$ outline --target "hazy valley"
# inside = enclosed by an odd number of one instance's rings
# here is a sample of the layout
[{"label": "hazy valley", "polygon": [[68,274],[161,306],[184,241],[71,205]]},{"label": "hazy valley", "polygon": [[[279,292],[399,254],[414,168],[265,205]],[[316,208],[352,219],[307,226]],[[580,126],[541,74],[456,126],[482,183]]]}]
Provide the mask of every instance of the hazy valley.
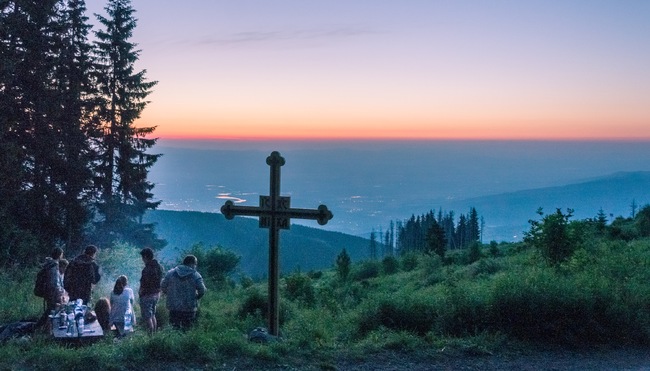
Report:
[{"label": "hazy valley", "polygon": [[[334,218],[325,226],[318,226],[316,222],[295,220],[291,230],[281,232],[281,262],[283,271],[319,269],[331,266],[342,248],[346,248],[355,260],[367,257],[369,232],[388,229],[390,221],[400,221],[434,210],[453,210],[457,215],[475,207],[484,220],[483,241],[518,241],[528,226],[528,219],[538,219],[537,208],[550,212],[558,208],[575,210],[574,219],[592,218],[602,209],[610,220],[618,216],[630,217],[633,201],[639,207],[650,202],[650,149],[642,143],[445,142],[419,143],[409,146],[397,143],[374,144],[364,143],[354,148],[347,144],[322,144],[308,148],[279,148],[287,163],[282,170],[282,194],[290,196],[292,207],[314,208],[323,202],[334,212]],[[242,271],[253,275],[265,275],[268,231],[259,228],[256,219],[238,217],[228,222],[217,212],[226,199],[240,200],[243,205],[257,205],[258,196],[268,194],[269,171],[265,161],[272,148],[260,145],[256,148],[225,149],[161,147],[164,155],[152,173],[156,194],[163,202],[159,210],[147,215],[147,220],[156,222],[158,234],[170,242],[164,253],[169,255],[194,243],[219,244],[242,255]],[[169,211],[197,211],[175,213]]]}]

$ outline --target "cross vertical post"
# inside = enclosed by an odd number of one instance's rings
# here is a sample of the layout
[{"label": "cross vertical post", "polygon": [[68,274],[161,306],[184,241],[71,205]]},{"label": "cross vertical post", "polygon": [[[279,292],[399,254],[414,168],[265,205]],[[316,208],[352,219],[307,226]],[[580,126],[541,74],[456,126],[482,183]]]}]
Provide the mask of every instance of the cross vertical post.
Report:
[{"label": "cross vertical post", "polygon": [[334,216],[325,205],[321,205],[316,209],[299,209],[290,207],[290,197],[280,196],[280,167],[285,164],[285,159],[275,150],[265,161],[270,167],[270,183],[269,196],[259,196],[259,207],[243,206],[238,206],[229,200],[221,207],[221,211],[226,219],[232,219],[235,215],[252,216],[259,217],[259,227],[269,229],[269,265],[268,270],[269,274],[268,293],[269,331],[271,335],[278,336],[279,332],[279,229],[290,229],[290,218],[296,218],[317,220],[320,225],[324,225]]},{"label": "cross vertical post", "polygon": [[269,265],[268,270],[269,274],[268,281],[268,295],[269,329],[271,334],[277,336],[279,332],[279,228],[277,228],[276,216],[277,202],[280,192],[280,167],[284,165],[285,161],[278,152],[274,152],[265,160],[270,167],[270,191],[269,189],[271,211],[270,214],[271,221],[269,231]]}]

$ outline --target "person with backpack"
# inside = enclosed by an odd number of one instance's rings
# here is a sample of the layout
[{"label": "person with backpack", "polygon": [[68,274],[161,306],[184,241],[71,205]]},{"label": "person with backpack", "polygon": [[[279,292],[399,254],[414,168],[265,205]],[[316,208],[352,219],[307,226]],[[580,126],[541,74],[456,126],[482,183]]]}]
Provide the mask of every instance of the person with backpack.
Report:
[{"label": "person with backpack", "polygon": [[143,320],[146,324],[148,329],[148,333],[152,334],[157,331],[156,308],[160,298],[161,288],[161,282],[163,274],[163,268],[155,258],[152,248],[144,248],[140,253],[145,266],[142,271],[140,282],[139,294],[141,314]]},{"label": "person with backpack", "polygon": [[95,260],[98,249],[95,245],[90,245],[85,248],[84,253],[77,256],[70,262],[66,270],[64,280],[64,288],[68,293],[70,302],[81,298],[84,304],[89,305],[92,292],[92,287],[99,282],[101,277],[99,267]]},{"label": "person with backpack", "polygon": [[46,258],[37,275],[34,291],[35,295],[44,299],[44,312],[40,319],[36,322],[36,327],[41,327],[47,324],[50,313],[55,310],[58,304],[62,303],[64,291],[61,282],[59,272],[59,261],[63,256],[63,250],[58,247],[53,249],[50,256]]}]

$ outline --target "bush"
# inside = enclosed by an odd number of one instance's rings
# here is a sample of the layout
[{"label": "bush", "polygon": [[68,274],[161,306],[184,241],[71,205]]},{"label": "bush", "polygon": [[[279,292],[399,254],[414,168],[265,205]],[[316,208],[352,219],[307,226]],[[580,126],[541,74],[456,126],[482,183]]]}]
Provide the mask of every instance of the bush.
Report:
[{"label": "bush", "polygon": [[258,316],[262,318],[268,318],[268,304],[267,295],[263,294],[256,289],[252,289],[247,291],[246,297],[239,310],[238,314],[240,319],[242,319],[248,316]]},{"label": "bush", "polygon": [[399,270],[399,262],[395,257],[391,256],[387,256],[383,258],[382,263],[382,268],[383,274],[388,275],[390,275],[398,272]]},{"label": "bush", "polygon": [[426,277],[433,274],[437,274],[441,272],[443,265],[443,259],[439,256],[435,254],[426,255],[422,256],[422,262],[421,264],[422,272]]},{"label": "bush", "polygon": [[314,290],[312,286],[311,280],[308,276],[304,275],[299,272],[297,272],[285,278],[285,291],[286,297],[290,300],[298,301],[308,306],[314,305],[315,299]]},{"label": "bush", "polygon": [[566,215],[558,208],[555,213],[546,215],[540,209],[536,212],[542,217],[542,221],[530,220],[531,229],[524,234],[524,241],[537,249],[547,261],[551,265],[557,265],[567,260],[572,254],[579,236],[575,235],[569,227],[569,220],[572,216],[573,210],[568,209]]},{"label": "bush", "polygon": [[341,253],[337,256],[336,261],[336,271],[338,276],[340,280],[345,281],[347,280],[350,273],[351,267],[351,259],[347,252],[344,248]]},{"label": "bush", "polygon": [[380,263],[374,260],[370,260],[362,262],[354,267],[355,268],[352,273],[353,275],[353,279],[358,281],[378,277],[380,273]]},{"label": "bush", "polygon": [[196,256],[199,264],[198,269],[206,280],[211,280],[221,287],[231,286],[226,279],[234,273],[239,263],[241,258],[231,251],[225,249],[220,246],[214,246],[207,249],[203,244],[199,243],[192,246],[190,249],[183,252],[182,256],[190,254]]},{"label": "bush", "polygon": [[243,289],[247,289],[253,286],[254,284],[254,280],[250,277],[244,274],[240,275],[240,283]]},{"label": "bush", "polygon": [[413,252],[411,252],[404,254],[401,258],[401,262],[402,270],[406,272],[409,272],[417,268],[418,264],[418,254],[417,254]]}]

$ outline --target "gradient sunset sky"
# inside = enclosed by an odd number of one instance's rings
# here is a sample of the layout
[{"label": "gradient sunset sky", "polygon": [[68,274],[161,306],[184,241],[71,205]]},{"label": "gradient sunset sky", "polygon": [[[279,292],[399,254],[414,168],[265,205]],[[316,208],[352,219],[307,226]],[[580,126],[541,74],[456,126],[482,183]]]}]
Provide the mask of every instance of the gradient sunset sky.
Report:
[{"label": "gradient sunset sky", "polygon": [[[324,0],[183,0],[132,0],[138,22],[132,40],[142,49],[137,68],[147,70],[147,78],[158,82],[138,126],[157,126],[156,135],[162,138],[243,139],[303,138],[348,139],[650,139],[650,0],[553,0],[549,1],[459,0],[352,0],[346,1]],[[94,20],[92,13],[105,14],[103,0],[87,0],[88,16]]]}]

